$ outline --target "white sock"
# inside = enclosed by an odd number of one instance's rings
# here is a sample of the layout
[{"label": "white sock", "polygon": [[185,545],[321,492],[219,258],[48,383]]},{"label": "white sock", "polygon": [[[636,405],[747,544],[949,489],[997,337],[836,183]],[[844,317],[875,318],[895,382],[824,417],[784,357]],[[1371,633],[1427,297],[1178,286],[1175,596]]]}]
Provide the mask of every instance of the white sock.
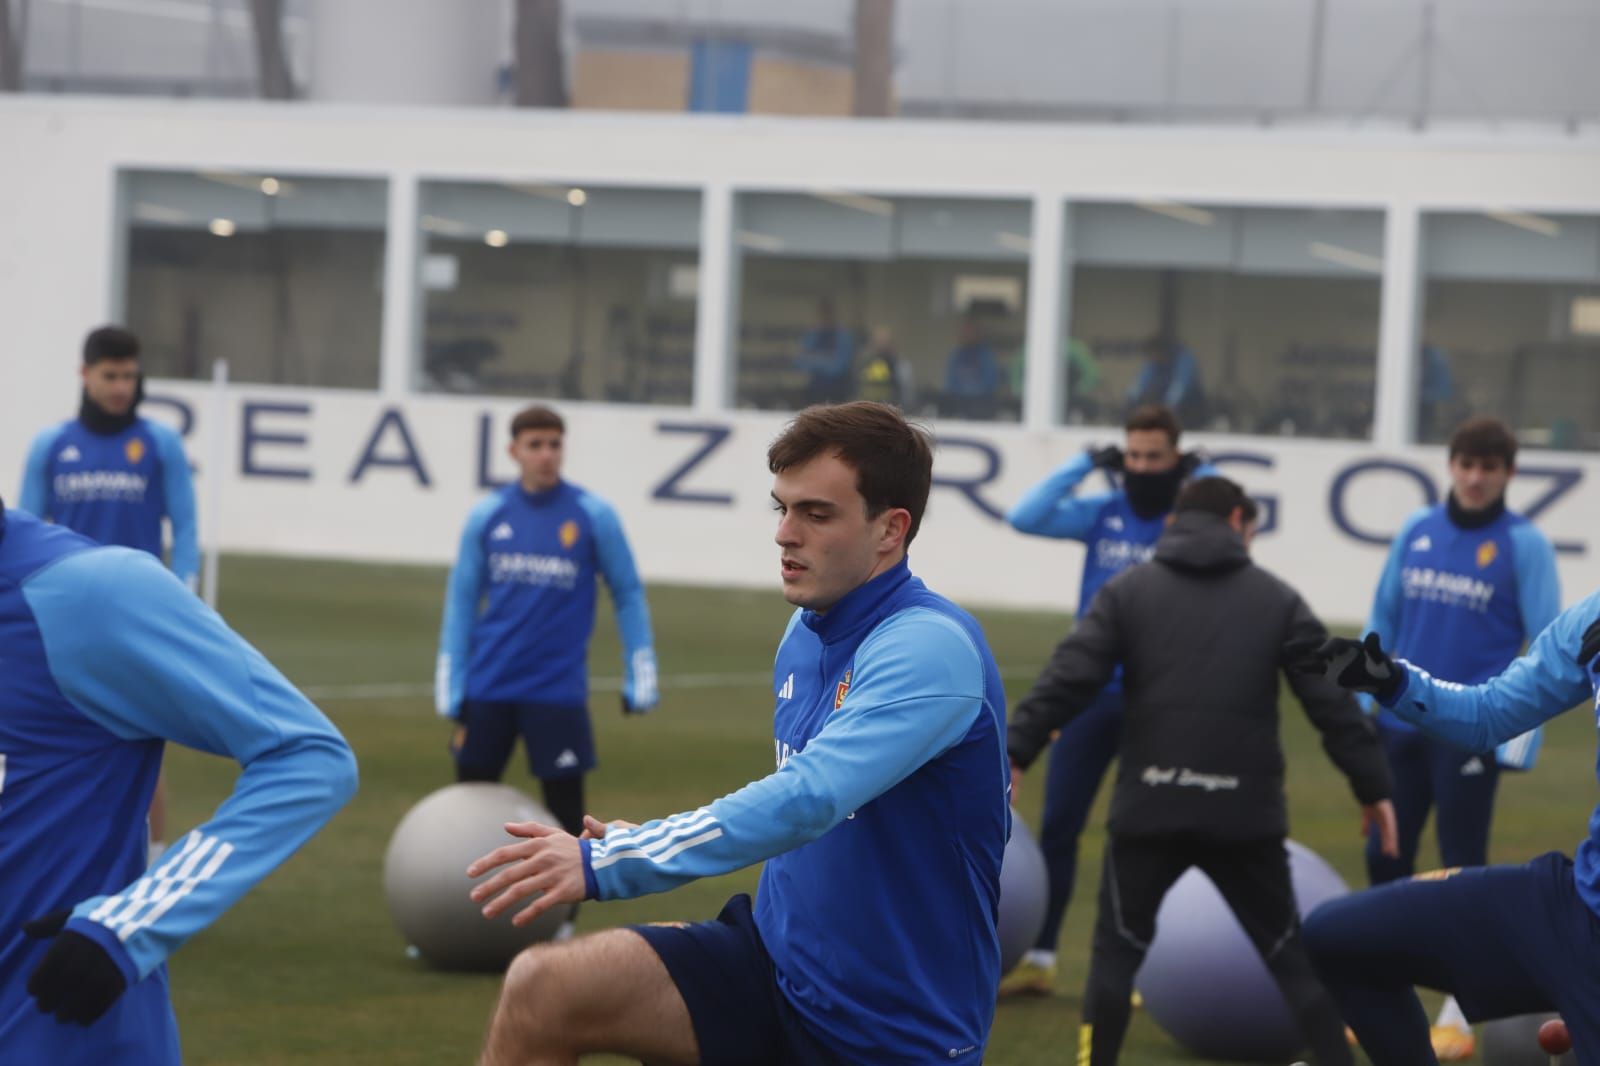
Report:
[{"label": "white sock", "polygon": [[1043,968],[1050,968],[1056,966],[1056,952],[1038,949],[1029,949],[1024,957],[1022,962]]},{"label": "white sock", "polygon": [[1470,1032],[1471,1027],[1454,996],[1449,996],[1441,1008],[1435,1023],[1436,1026],[1454,1028]]}]

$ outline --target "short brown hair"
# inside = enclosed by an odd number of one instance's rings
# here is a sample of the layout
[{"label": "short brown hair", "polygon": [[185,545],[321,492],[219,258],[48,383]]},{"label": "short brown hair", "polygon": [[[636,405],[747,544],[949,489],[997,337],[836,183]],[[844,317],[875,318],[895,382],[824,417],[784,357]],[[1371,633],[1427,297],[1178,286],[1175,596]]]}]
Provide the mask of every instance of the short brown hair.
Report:
[{"label": "short brown hair", "polygon": [[918,532],[931,487],[932,447],[928,431],[907,421],[897,408],[878,402],[858,401],[833,405],[815,405],[802,410],[771,445],[767,455],[770,471],[775,474],[805,463],[824,453],[835,455],[857,471],[856,488],[865,500],[868,517],[876,517],[891,507],[907,509],[911,519],[905,542],[908,546]]},{"label": "short brown hair", "polygon": [[1191,480],[1181,489],[1174,506],[1174,513],[1200,511],[1227,518],[1236,510],[1241,510],[1247,522],[1253,519],[1256,507],[1238,483],[1224,477],[1212,476]]},{"label": "short brown hair", "polygon": [[513,441],[522,433],[529,430],[554,430],[564,435],[565,428],[563,418],[552,409],[543,405],[532,405],[518,412],[511,421],[510,432]]},{"label": "short brown hair", "polygon": [[1182,430],[1180,421],[1172,409],[1163,405],[1147,404],[1135,408],[1127,417],[1124,424],[1125,431],[1154,430],[1165,432],[1175,448],[1178,444]]},{"label": "short brown hair", "polygon": [[103,326],[92,331],[85,338],[82,354],[84,366],[93,366],[104,361],[135,360],[139,358],[141,347],[137,336],[129,330],[114,326]]},{"label": "short brown hair", "polygon": [[1502,420],[1486,416],[1478,416],[1466,420],[1457,427],[1450,438],[1448,455],[1451,460],[1459,455],[1476,458],[1497,457],[1503,459],[1508,467],[1514,466],[1518,445],[1515,435],[1509,426]]}]

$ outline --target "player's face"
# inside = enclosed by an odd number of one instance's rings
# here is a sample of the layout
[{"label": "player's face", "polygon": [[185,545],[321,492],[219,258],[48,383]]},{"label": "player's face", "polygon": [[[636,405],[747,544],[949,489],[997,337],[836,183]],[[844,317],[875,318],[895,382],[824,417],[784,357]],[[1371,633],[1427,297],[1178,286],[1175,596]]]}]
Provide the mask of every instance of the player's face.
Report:
[{"label": "player's face", "polygon": [[103,410],[112,415],[124,415],[132,408],[137,391],[139,375],[139,362],[135,359],[107,359],[82,368],[81,374],[85,390],[90,400]]},{"label": "player's face", "polygon": [[531,492],[543,491],[554,487],[559,482],[562,461],[563,433],[554,429],[528,429],[517,435],[508,448],[509,454],[520,470],[522,487]]},{"label": "player's face", "polygon": [[1457,503],[1467,511],[1478,511],[1491,506],[1503,496],[1513,471],[1503,458],[1496,456],[1475,456],[1458,454],[1450,459],[1449,468],[1453,490]]},{"label": "player's face", "polygon": [[779,522],[775,540],[781,549],[780,566],[785,599],[791,604],[823,612],[853,590],[898,562],[910,514],[903,509],[889,509],[875,518],[868,518],[866,502],[857,489],[857,471],[835,455],[822,455],[776,474],[772,495]]},{"label": "player's face", "polygon": [[1165,431],[1157,429],[1137,429],[1127,431],[1124,448],[1124,468],[1128,473],[1145,474],[1155,474],[1164,473],[1176,467],[1180,460],[1180,452]]}]

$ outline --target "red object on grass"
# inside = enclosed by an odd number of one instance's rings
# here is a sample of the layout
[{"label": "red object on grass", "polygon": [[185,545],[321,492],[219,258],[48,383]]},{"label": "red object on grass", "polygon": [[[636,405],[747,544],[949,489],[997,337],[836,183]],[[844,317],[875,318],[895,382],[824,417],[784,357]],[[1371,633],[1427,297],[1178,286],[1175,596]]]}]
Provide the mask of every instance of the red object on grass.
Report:
[{"label": "red object on grass", "polygon": [[1570,1036],[1565,1022],[1559,1019],[1552,1019],[1542,1024],[1538,1030],[1537,1039],[1541,1048],[1551,1055],[1559,1055],[1568,1052],[1572,1046]]}]

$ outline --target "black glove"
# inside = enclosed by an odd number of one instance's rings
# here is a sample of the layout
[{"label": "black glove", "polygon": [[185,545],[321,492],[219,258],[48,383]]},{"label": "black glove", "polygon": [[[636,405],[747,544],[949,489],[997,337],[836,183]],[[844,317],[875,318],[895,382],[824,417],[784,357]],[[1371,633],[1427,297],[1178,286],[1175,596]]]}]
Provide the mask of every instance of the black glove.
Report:
[{"label": "black glove", "polygon": [[1584,632],[1580,651],[1578,655],[1578,663],[1587,670],[1594,662],[1596,657],[1600,655],[1600,618],[1598,618]]},{"label": "black glove", "polygon": [[1345,689],[1370,693],[1385,703],[1398,690],[1405,678],[1404,670],[1382,648],[1380,639],[1376,633],[1368,633],[1363,641],[1338,637],[1330,637],[1301,660],[1299,667],[1303,672],[1320,673],[1330,681]]},{"label": "black glove", "polygon": [[1198,450],[1192,450],[1182,454],[1178,464],[1180,479],[1186,480],[1192,476],[1195,470],[1207,461],[1204,453]]},{"label": "black glove", "polygon": [[1122,472],[1124,465],[1124,454],[1122,449],[1115,444],[1097,448],[1091,446],[1088,450],[1094,467],[1113,472]]},{"label": "black glove", "polygon": [[71,911],[60,910],[24,923],[23,932],[34,939],[55,938],[29,979],[27,989],[42,1012],[53,1015],[57,1021],[87,1026],[103,1015],[126,989],[127,982],[119,967],[96,941],[77,932],[64,929]]}]

